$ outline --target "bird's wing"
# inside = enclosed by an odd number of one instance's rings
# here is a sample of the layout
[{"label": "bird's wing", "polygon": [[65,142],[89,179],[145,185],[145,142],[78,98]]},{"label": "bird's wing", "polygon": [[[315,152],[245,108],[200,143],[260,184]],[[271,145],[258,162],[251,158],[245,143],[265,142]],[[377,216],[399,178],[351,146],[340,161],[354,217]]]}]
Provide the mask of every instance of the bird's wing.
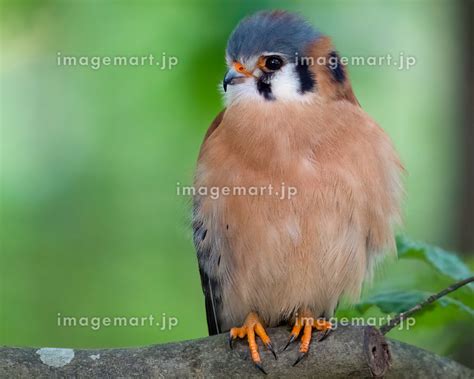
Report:
[{"label": "bird's wing", "polygon": [[202,152],[202,148],[207,140],[211,135],[218,127],[222,121],[224,114],[226,109],[224,108],[215,118],[209,127],[204,137],[204,138],[203,142],[201,146],[201,150]]},{"label": "bird's wing", "polygon": [[[205,240],[207,234],[207,230],[202,221],[195,220],[193,223],[193,230],[194,242],[197,253],[201,282],[205,299],[205,304],[207,320],[209,335],[220,334],[220,303],[221,305],[220,290],[218,281],[213,278],[210,273],[210,269],[213,262],[211,262],[210,247],[206,247]],[[194,204],[195,209],[199,205]]]},{"label": "bird's wing", "polygon": [[[220,307],[221,301],[220,292],[221,294],[219,283],[211,274],[213,266],[218,264],[213,258],[212,248],[206,239],[207,236],[206,221],[199,216],[199,197],[195,196],[193,200],[193,239],[197,254],[202,286],[205,299],[205,304],[209,336],[221,333],[220,318]],[[225,109],[219,113],[211,124],[204,138],[203,145],[210,136],[221,123]]]}]

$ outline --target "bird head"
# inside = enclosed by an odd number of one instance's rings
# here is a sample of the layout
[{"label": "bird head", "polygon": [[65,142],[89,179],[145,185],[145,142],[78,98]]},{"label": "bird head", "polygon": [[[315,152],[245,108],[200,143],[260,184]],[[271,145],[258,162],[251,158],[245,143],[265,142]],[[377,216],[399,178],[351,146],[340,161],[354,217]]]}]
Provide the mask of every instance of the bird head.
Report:
[{"label": "bird head", "polygon": [[[229,38],[226,50],[226,59],[228,70],[223,80],[224,97],[227,105],[240,100],[259,101],[307,101],[316,93],[324,97],[337,98],[343,97],[356,103],[350,84],[346,78],[345,68],[341,64],[329,38],[321,34],[299,15],[283,11],[262,11],[244,19],[238,24]],[[319,57],[327,58],[322,66],[317,63]]]}]

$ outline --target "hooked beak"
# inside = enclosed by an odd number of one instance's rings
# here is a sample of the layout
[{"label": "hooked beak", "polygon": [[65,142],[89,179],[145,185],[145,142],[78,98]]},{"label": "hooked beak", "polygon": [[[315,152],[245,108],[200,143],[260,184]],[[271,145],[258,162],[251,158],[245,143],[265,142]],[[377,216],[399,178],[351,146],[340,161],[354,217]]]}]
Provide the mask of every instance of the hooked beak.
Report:
[{"label": "hooked beak", "polygon": [[231,68],[225,75],[224,79],[223,80],[223,87],[224,91],[226,91],[228,85],[232,85],[236,83],[240,79],[242,79],[246,77],[246,75],[244,75],[236,71],[235,69]]}]

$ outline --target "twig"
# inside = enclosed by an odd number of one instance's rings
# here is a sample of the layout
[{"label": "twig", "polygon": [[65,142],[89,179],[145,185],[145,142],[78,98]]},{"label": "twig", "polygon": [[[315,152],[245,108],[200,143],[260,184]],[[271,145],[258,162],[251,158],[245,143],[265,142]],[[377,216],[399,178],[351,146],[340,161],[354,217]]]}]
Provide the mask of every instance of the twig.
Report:
[{"label": "twig", "polygon": [[425,300],[406,311],[401,313],[392,319],[386,324],[379,329],[384,335],[395,327],[402,321],[409,316],[419,311],[426,306],[436,301],[442,297],[452,292],[469,283],[474,281],[474,276],[468,278],[455,283],[440,292],[429,297]]}]

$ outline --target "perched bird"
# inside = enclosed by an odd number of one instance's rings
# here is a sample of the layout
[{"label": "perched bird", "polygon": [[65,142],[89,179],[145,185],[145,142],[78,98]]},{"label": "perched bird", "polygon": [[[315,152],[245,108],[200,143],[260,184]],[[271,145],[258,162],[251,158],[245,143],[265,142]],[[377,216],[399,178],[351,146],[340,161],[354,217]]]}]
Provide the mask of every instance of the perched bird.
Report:
[{"label": "perched bird", "polygon": [[[226,49],[227,72],[223,81],[226,108],[214,119],[206,135],[199,154],[194,182],[195,188],[220,188],[219,196],[211,196],[200,189],[193,198],[193,220],[194,238],[204,293],[209,333],[229,332],[230,340],[247,337],[252,361],[263,371],[255,335],[273,352],[270,339],[264,328],[287,323],[293,324],[289,344],[302,334],[297,362],[308,353],[313,328],[323,332],[331,328],[328,318],[332,317],[341,298],[357,302],[364,278],[369,277],[376,259],[394,248],[394,228],[400,219],[401,182],[402,166],[388,136],[361,108],[353,92],[347,72],[329,38],[321,34],[298,15],[282,11],[263,11],[242,20],[231,34]],[[284,197],[279,189],[294,188],[294,197]]]}]

